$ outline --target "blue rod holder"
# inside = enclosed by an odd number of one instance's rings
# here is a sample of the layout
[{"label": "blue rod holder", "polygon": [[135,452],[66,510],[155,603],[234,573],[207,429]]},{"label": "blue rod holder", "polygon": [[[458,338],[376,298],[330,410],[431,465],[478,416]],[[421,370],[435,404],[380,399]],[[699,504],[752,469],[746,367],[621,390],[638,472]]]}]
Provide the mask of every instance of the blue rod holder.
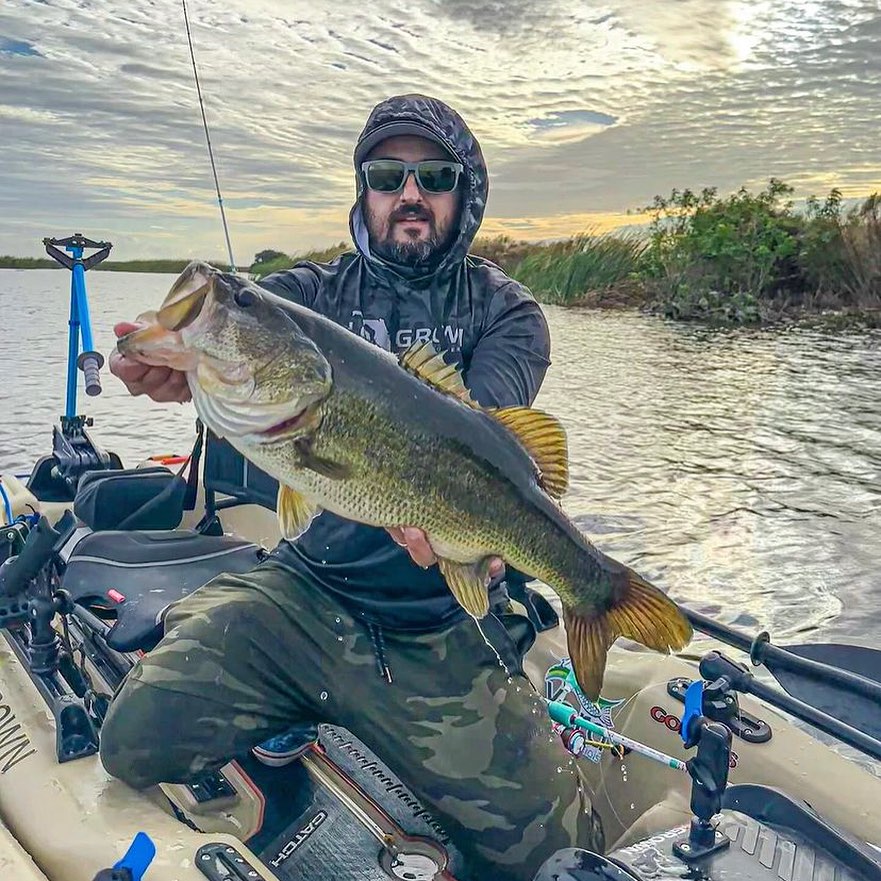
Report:
[{"label": "blue rod holder", "polygon": [[[71,270],[71,290],[69,328],[66,403],[66,418],[71,421],[76,417],[77,379],[77,369],[83,370],[85,380],[86,395],[95,396],[101,393],[100,370],[104,363],[104,357],[94,349],[90,316],[85,280],[85,272],[102,261],[109,255],[112,245],[108,242],[97,242],[84,237],[80,232],[63,239],[43,238],[47,253],[62,265]],[[98,248],[97,252],[83,258],[85,248]],[[60,250],[59,246],[65,248],[67,254]],[[82,342],[82,351],[80,351],[80,338]]]}]

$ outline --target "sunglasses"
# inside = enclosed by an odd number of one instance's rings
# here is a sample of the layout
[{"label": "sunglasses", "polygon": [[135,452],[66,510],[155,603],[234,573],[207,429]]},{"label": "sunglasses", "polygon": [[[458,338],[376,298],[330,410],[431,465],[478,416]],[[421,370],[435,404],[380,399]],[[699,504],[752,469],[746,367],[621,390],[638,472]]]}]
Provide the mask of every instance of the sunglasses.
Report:
[{"label": "sunglasses", "polygon": [[396,193],[403,188],[410,172],[414,173],[419,187],[426,192],[434,194],[450,193],[456,189],[460,175],[465,168],[461,163],[443,160],[426,160],[412,163],[393,159],[377,159],[363,162],[361,168],[368,188],[381,193]]}]

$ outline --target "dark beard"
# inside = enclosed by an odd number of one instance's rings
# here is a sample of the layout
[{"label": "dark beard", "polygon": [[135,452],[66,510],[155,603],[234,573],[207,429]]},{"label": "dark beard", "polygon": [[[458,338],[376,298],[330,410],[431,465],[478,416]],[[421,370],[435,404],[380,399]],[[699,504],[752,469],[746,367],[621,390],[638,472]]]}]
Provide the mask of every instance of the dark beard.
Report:
[{"label": "dark beard", "polygon": [[415,240],[403,242],[392,241],[388,239],[371,244],[371,251],[378,256],[390,262],[413,267],[429,262],[436,251],[437,239],[433,234],[426,240]]},{"label": "dark beard", "polygon": [[389,262],[408,267],[431,266],[438,260],[450,243],[453,230],[443,230],[441,235],[436,227],[434,217],[426,211],[410,211],[404,210],[393,214],[389,219],[390,223],[394,221],[414,217],[428,219],[430,227],[427,239],[415,239],[402,242],[395,241],[391,235],[378,240],[371,231],[377,227],[377,220],[369,211],[365,211],[369,236],[370,252]]}]

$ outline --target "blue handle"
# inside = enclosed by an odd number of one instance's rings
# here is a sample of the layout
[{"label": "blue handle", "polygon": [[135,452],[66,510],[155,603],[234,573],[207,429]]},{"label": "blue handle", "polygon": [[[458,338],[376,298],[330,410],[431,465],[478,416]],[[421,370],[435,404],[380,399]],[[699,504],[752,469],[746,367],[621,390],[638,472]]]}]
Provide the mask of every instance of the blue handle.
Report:
[{"label": "blue handle", "polygon": [[133,881],[140,881],[155,856],[156,848],[149,836],[142,832],[138,832],[125,855],[114,865],[114,869],[120,868],[129,870],[132,876]]},{"label": "blue handle", "polygon": [[687,745],[689,741],[689,730],[692,720],[702,715],[702,707],[703,681],[699,679],[690,684],[685,695],[685,707],[681,722],[680,731],[680,735],[684,743]]}]

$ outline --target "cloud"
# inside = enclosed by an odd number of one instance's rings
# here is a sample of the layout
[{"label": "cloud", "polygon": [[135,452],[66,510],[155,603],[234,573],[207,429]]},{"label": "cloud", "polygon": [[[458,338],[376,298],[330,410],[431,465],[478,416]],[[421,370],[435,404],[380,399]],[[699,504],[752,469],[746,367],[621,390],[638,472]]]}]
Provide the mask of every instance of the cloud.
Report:
[{"label": "cloud", "polygon": [[[353,194],[351,148],[372,106],[389,94],[418,91],[436,95],[458,108],[482,143],[492,177],[485,230],[504,229],[539,238],[587,225],[626,221],[626,212],[675,187],[763,185],[772,174],[795,184],[803,195],[836,185],[855,197],[879,188],[877,120],[881,115],[881,70],[877,50],[881,27],[875,0],[683,0],[671,5],[648,0],[610,0],[587,9],[581,0],[414,0],[404,8],[395,0],[377,0],[368,8],[302,0],[190,0],[188,7],[208,120],[237,259],[242,263],[264,246],[290,251],[347,239],[347,214]],[[0,10],[0,142],[0,253],[40,254],[42,236],[82,232],[115,241],[114,257],[123,258],[182,254],[221,258],[224,245],[179,0],[121,0],[103,11],[99,30],[80,0],[8,0]]]}]

